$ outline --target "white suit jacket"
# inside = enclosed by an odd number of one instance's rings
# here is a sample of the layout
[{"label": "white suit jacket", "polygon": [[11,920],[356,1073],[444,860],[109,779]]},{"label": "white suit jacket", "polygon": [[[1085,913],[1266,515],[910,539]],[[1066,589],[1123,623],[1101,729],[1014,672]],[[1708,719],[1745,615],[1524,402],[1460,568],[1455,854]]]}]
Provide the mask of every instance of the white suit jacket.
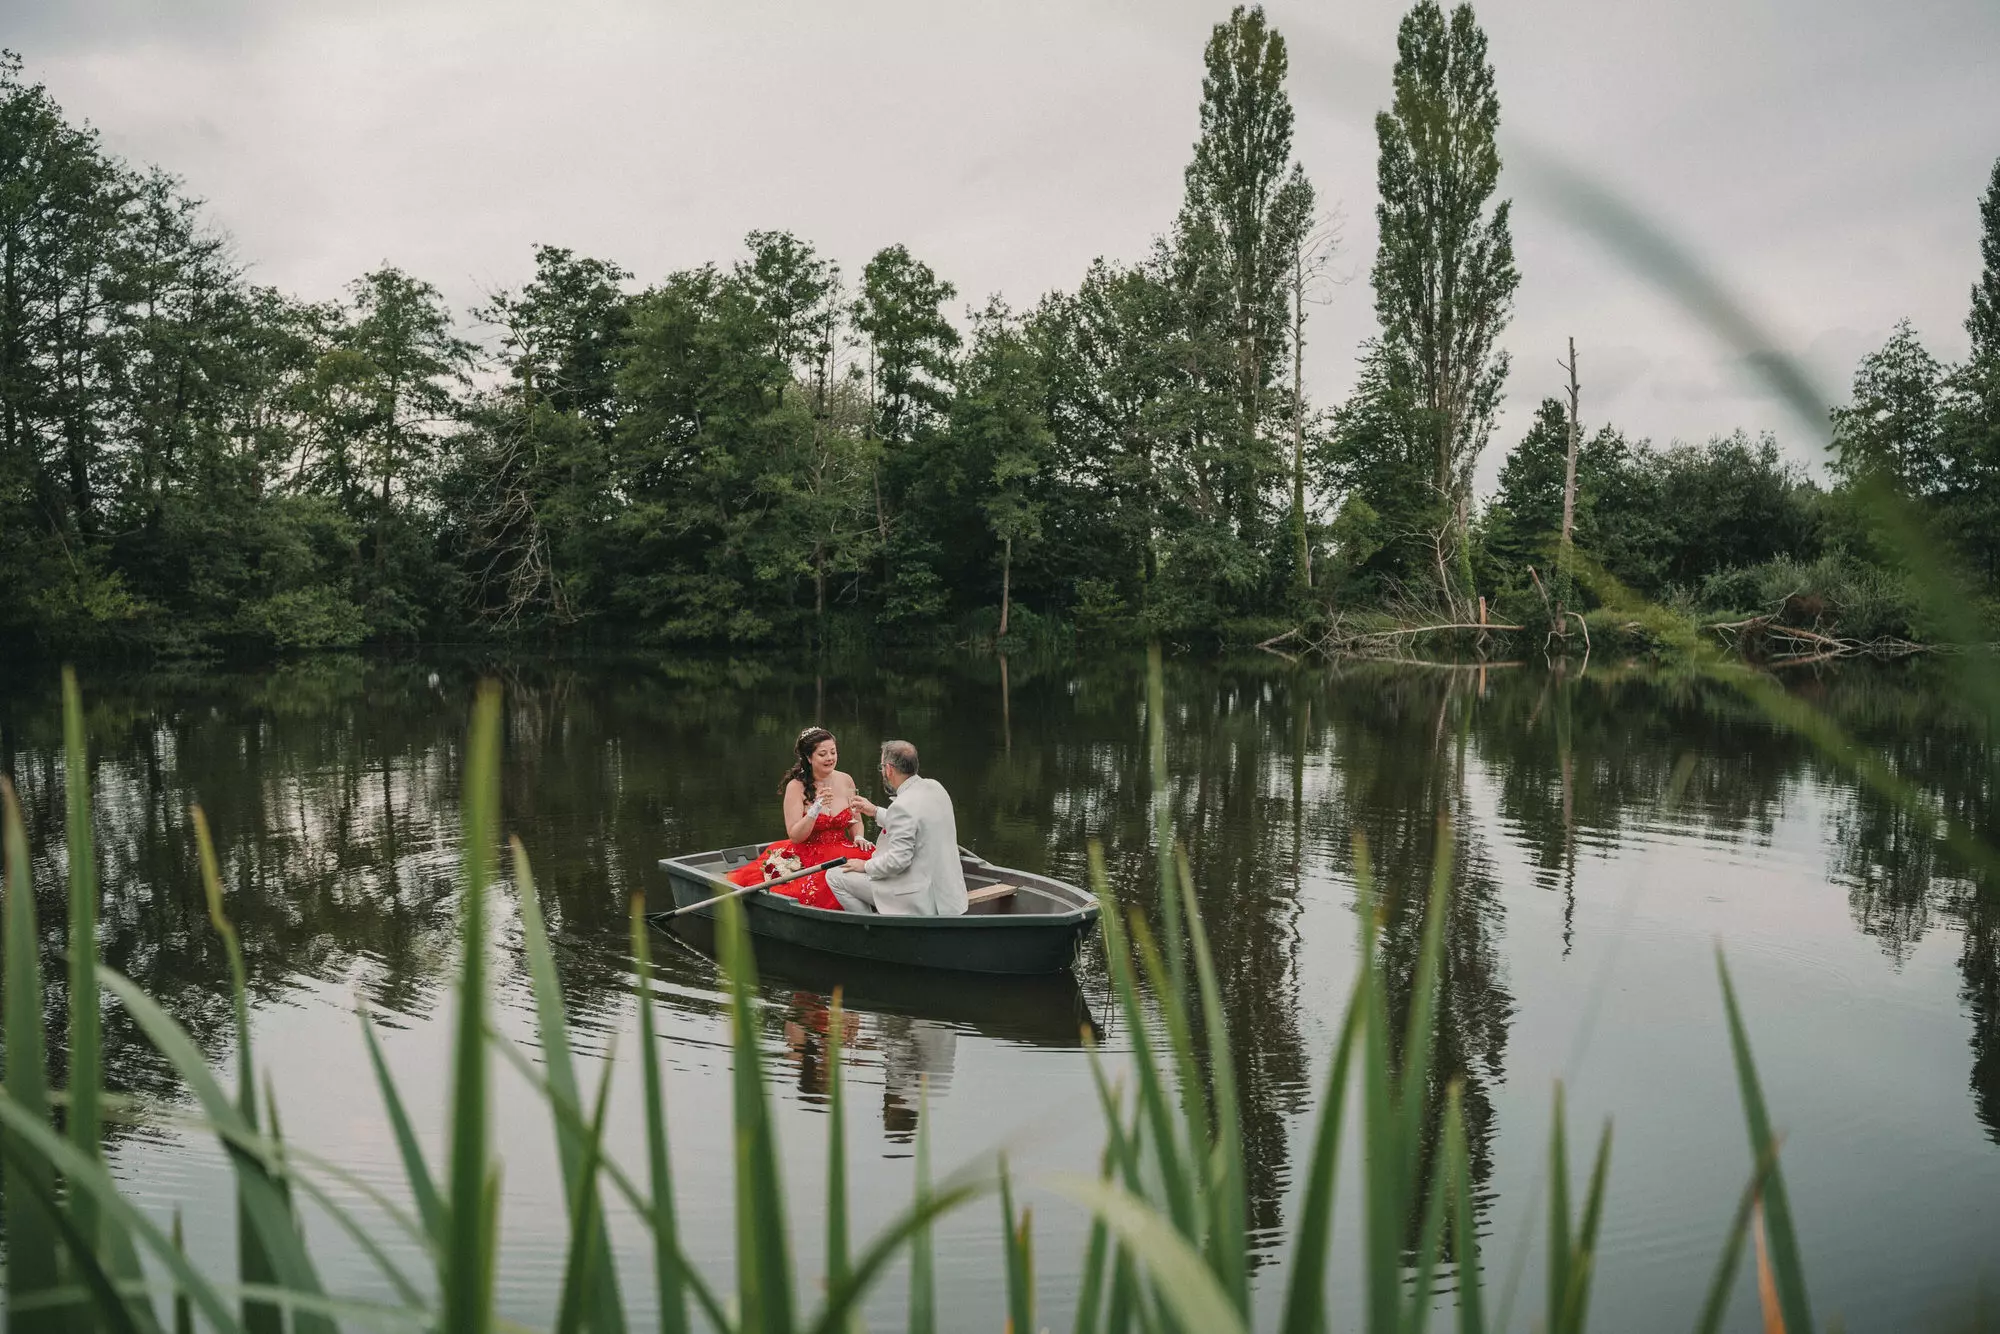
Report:
[{"label": "white suit jacket", "polygon": [[[879,834],[876,849],[866,865],[879,912],[939,916],[961,915],[967,911],[967,893],[957,839],[954,809],[948,793],[939,782],[919,775],[908,778],[898,787],[894,802],[878,811]],[[884,905],[884,898],[896,900],[896,907]]]}]

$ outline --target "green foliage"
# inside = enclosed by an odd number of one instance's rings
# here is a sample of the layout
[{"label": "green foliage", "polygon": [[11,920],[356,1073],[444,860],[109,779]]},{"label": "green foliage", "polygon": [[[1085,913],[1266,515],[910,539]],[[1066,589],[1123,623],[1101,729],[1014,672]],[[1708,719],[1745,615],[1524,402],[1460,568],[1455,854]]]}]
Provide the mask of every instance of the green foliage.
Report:
[{"label": "green foliage", "polygon": [[[1376,117],[1379,246],[1372,273],[1380,335],[1372,351],[1390,393],[1373,410],[1394,412],[1398,420],[1389,438],[1354,448],[1390,448],[1428,464],[1426,479],[1436,509],[1430,534],[1438,592],[1448,601],[1469,599],[1472,591],[1461,582],[1474,467],[1489,438],[1509,362],[1498,346],[1520,281],[1511,245],[1509,200],[1493,203],[1501,165],[1496,145],[1499,105],[1485,35],[1468,3],[1447,14],[1436,0],[1419,0],[1400,22],[1392,107]],[[1381,493],[1367,496],[1385,514]],[[1416,481],[1414,467],[1400,485]]]}]

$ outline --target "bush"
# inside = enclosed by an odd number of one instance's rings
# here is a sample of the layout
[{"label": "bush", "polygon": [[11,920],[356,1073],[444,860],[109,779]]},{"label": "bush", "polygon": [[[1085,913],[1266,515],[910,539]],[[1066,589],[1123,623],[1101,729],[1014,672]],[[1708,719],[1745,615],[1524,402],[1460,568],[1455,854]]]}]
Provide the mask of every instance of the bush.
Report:
[{"label": "bush", "polygon": [[1718,616],[1771,615],[1786,624],[1857,639],[1919,638],[1920,604],[1907,575],[1859,560],[1845,551],[1833,551],[1807,562],[1783,556],[1760,564],[1720,571],[1704,580],[1698,602],[1703,610]]}]

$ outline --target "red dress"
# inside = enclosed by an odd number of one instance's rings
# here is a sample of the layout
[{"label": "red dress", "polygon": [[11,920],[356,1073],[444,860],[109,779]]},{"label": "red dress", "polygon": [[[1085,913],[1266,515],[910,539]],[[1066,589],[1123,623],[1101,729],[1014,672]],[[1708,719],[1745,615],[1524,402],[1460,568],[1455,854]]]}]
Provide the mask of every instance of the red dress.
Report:
[{"label": "red dress", "polygon": [[[782,873],[770,871],[768,863],[774,858],[788,853],[798,858],[801,866],[811,866],[836,858],[868,859],[873,853],[851,841],[847,832],[854,818],[851,812],[839,811],[818,815],[811,835],[801,843],[784,840],[774,844],[757,860],[728,873],[728,879],[738,885],[752,885]],[[842,906],[828,885],[824,871],[772,888],[771,893],[793,898],[807,906],[840,911]]]}]

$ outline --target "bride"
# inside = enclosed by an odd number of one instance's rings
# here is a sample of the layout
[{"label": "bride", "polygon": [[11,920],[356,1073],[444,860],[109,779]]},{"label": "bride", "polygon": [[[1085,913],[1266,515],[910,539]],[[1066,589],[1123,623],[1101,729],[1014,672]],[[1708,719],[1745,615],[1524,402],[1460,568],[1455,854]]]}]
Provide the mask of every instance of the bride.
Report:
[{"label": "bride", "polygon": [[[860,813],[849,808],[857,789],[853,778],[837,769],[838,746],[832,733],[817,726],[803,730],[795,743],[796,761],[785,775],[782,797],[786,839],[769,846],[761,858],[728,874],[732,883],[748,886],[807,866],[839,858],[867,859],[873,852]],[[841,904],[826,883],[824,872],[819,872],[774,888],[769,892],[791,897],[810,907],[841,910]]]}]

